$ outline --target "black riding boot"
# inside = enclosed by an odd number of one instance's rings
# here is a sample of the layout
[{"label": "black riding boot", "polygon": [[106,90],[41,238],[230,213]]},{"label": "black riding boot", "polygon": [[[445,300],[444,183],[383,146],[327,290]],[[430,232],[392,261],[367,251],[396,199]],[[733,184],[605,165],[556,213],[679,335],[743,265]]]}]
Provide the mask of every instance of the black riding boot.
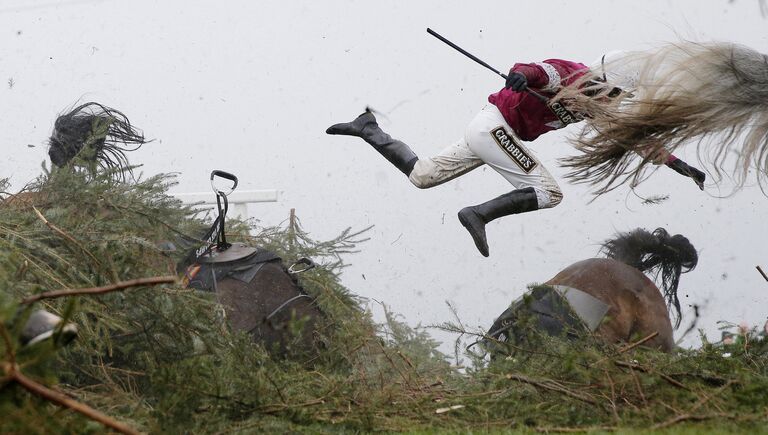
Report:
[{"label": "black riding boot", "polygon": [[488,201],[482,204],[463,208],[458,214],[459,219],[463,226],[468,230],[474,241],[477,248],[483,256],[488,257],[489,253],[485,228],[486,224],[497,218],[508,215],[538,210],[538,203],[535,191],[531,186],[526,188],[515,190]]},{"label": "black riding boot", "polygon": [[326,130],[326,134],[356,136],[362,138],[391,163],[407,176],[410,174],[418,158],[414,152],[404,143],[398,140],[392,139],[391,136],[384,132],[380,129],[372,112],[368,110],[351,122],[335,124]]}]

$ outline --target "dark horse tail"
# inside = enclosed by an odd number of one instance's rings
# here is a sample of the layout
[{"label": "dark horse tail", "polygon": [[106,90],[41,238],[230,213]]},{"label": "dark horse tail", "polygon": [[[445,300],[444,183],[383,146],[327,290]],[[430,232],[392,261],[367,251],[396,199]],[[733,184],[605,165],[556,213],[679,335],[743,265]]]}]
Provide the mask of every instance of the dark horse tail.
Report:
[{"label": "dark horse tail", "polygon": [[675,327],[679,326],[681,318],[681,310],[677,292],[680,275],[695,268],[698,261],[698,255],[694,247],[687,238],[679,234],[671,236],[664,228],[658,228],[651,233],[646,230],[638,229],[628,232],[619,234],[617,238],[603,242],[601,250],[608,258],[620,261],[641,271],[655,273],[656,277],[661,276],[663,294],[671,311],[674,306],[676,316]]}]

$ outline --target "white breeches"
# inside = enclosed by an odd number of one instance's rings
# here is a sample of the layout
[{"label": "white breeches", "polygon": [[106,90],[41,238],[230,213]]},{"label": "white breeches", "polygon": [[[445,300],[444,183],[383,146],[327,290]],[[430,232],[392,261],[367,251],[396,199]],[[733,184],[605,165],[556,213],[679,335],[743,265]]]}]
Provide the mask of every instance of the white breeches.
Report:
[{"label": "white breeches", "polygon": [[562,193],[557,183],[547,170],[517,136],[503,118],[496,106],[489,104],[482,109],[469,124],[463,138],[442,150],[438,155],[427,159],[421,159],[417,161],[409,177],[410,181],[419,188],[428,188],[441,184],[468,172],[484,164],[488,164],[517,189],[532,187],[536,192],[539,208],[555,207],[562,199]]}]

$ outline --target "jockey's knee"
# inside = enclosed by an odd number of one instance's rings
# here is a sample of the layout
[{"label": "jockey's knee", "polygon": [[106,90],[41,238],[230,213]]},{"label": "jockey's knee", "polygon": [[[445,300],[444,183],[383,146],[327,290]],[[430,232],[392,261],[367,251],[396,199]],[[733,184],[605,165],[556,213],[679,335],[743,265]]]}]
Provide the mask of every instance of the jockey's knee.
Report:
[{"label": "jockey's knee", "polygon": [[547,186],[547,188],[533,187],[537,197],[538,208],[541,209],[548,208],[552,208],[558,205],[562,200],[563,196],[562,192],[559,187],[555,185],[556,186]]},{"label": "jockey's knee", "polygon": [[437,175],[436,166],[428,160],[418,160],[412,170],[408,177],[410,182],[419,189],[425,189],[433,187],[441,183],[441,181]]},{"label": "jockey's knee", "polygon": [[408,179],[418,188],[423,189],[430,188],[445,183],[474,169],[483,164],[483,161],[476,157],[472,156],[461,156],[462,149],[455,150],[453,146],[448,152],[429,158],[416,161],[410,173]]},{"label": "jockey's knee", "polygon": [[424,177],[425,176],[414,176],[413,171],[409,177],[409,181],[416,187],[420,189],[425,189],[433,187],[439,183],[430,180],[428,176]]}]

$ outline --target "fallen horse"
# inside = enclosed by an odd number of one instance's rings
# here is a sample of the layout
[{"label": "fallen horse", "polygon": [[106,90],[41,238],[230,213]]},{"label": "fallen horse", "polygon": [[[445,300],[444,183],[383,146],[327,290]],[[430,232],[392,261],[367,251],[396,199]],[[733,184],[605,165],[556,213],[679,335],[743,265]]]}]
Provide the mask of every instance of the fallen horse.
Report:
[{"label": "fallen horse", "polygon": [[316,336],[320,320],[324,317],[313,297],[306,293],[296,279],[295,274],[308,269],[296,270],[297,263],[288,268],[276,253],[257,247],[252,247],[242,244],[234,244],[224,251],[215,250],[201,258],[187,269],[185,279],[190,287],[214,293],[217,301],[222,307],[227,324],[233,330],[248,334],[253,340],[279,355],[294,354],[312,354],[317,348],[318,341]]},{"label": "fallen horse", "polygon": [[[234,330],[244,332],[252,336],[253,340],[282,355],[288,352],[312,353],[315,348],[318,320],[324,316],[312,297],[303,290],[296,279],[296,274],[315,266],[310,260],[304,258],[288,268],[275,253],[258,247],[227,243],[224,228],[227,205],[226,193],[213,186],[219,202],[219,216],[207,234],[200,240],[176,241],[182,245],[191,242],[197,245],[179,265],[178,270],[190,287],[214,293],[217,301],[222,305],[228,325]],[[128,181],[132,176],[126,153],[137,149],[147,142],[142,132],[134,126],[124,114],[114,109],[95,102],[90,102],[75,107],[57,118],[49,143],[49,156],[54,166],[83,172],[87,174],[108,173],[112,182],[119,183]],[[233,181],[232,191],[237,185],[237,177],[222,171],[214,171],[211,175],[212,186],[216,176]],[[17,203],[36,195],[30,193],[12,198]],[[167,251],[175,250],[174,243],[164,242],[161,244],[173,247]]]},{"label": "fallen horse", "polygon": [[281,258],[275,253],[265,249],[240,243],[228,243],[226,239],[225,224],[227,208],[227,196],[237,185],[237,176],[218,170],[211,173],[211,182],[218,176],[234,182],[228,193],[213,187],[216,194],[219,214],[209,231],[203,238],[206,242],[203,246],[192,249],[177,268],[184,274],[184,281],[187,286],[200,290],[214,292],[217,301],[223,308],[225,317],[230,328],[250,335],[254,340],[279,355],[306,355],[313,354],[319,342],[316,337],[323,315],[313,298],[302,289],[296,278],[296,274],[309,270],[315,266],[310,259],[302,258],[289,267],[285,266]]},{"label": "fallen horse", "polygon": [[[662,227],[651,232],[641,229],[619,234],[616,238],[603,243],[602,250],[607,258],[591,258],[572,264],[516,301],[495,320],[484,341],[493,355],[504,354],[516,344],[526,341],[527,326],[550,335],[573,336],[590,332],[606,342],[628,342],[632,339],[653,336],[644,344],[669,353],[674,348],[673,329],[670,312],[675,316],[675,328],[680,324],[680,304],[677,294],[680,275],[695,268],[698,260],[697,252],[688,239],[681,235],[670,236]],[[661,279],[661,290],[645,273],[654,274]]]}]

